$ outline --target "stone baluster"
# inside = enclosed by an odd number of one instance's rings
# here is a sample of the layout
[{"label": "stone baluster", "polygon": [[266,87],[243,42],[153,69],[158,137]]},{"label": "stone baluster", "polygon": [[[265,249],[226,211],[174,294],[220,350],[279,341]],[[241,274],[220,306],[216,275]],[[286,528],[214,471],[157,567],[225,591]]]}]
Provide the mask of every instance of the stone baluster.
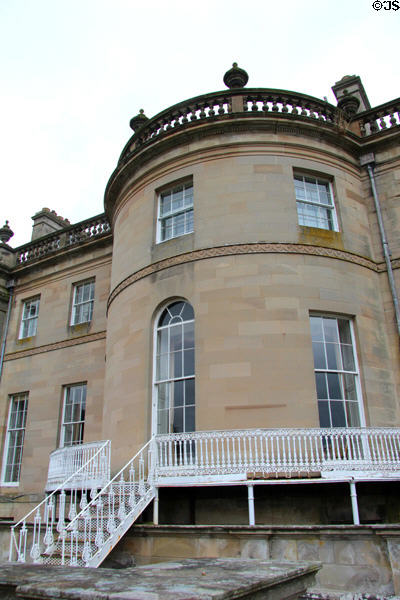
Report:
[{"label": "stone baluster", "polygon": [[222,115],[225,114],[225,107],[224,109],[225,100],[224,98],[220,98],[218,102],[218,115]]},{"label": "stone baluster", "polygon": [[203,119],[207,118],[207,113],[206,115],[205,109],[207,105],[207,103],[205,102],[199,104],[200,111],[199,115],[199,119]]},{"label": "stone baluster", "polygon": [[281,104],[282,102],[282,107],[281,112],[284,114],[288,113],[289,111],[287,104],[288,104],[288,98],[284,97],[283,96],[280,100]]},{"label": "stone baluster", "polygon": [[214,110],[214,102],[212,99],[209,103],[209,108],[208,117],[210,118],[215,116],[216,114]]},{"label": "stone baluster", "polygon": [[398,116],[398,114],[399,109],[395,107],[392,112],[389,113],[389,121],[391,128],[400,124],[399,117],[396,118],[396,112]]},{"label": "stone baluster", "polygon": [[387,128],[387,125],[385,119],[386,113],[384,112],[379,112],[377,116],[377,119],[379,123],[378,126],[378,128],[382,130]]},{"label": "stone baluster", "polygon": [[280,111],[279,104],[278,106],[279,99],[278,97],[274,95],[273,100],[272,108],[272,112],[278,112]]},{"label": "stone baluster", "polygon": [[301,114],[301,107],[300,102],[297,98],[293,98],[291,101],[292,109],[290,114],[295,115],[297,115]]}]

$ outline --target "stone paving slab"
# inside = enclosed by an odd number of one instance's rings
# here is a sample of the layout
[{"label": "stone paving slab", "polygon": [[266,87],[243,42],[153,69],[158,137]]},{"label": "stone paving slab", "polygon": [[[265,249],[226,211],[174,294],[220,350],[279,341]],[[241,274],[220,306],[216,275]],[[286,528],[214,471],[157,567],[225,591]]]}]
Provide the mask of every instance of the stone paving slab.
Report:
[{"label": "stone paving slab", "polygon": [[314,577],[320,566],[319,564],[232,559],[191,559],[119,570],[109,569],[54,567],[9,563],[0,565],[0,597],[9,600],[16,598],[22,599],[59,600],[214,600],[253,599],[284,600],[297,598],[313,583]]}]

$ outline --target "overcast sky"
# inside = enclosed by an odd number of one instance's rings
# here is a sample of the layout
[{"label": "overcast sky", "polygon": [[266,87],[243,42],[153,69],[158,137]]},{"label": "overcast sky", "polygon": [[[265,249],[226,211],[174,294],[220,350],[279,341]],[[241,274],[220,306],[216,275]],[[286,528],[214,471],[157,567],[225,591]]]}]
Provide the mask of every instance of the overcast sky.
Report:
[{"label": "overcast sky", "polygon": [[373,10],[372,0],[221,0],[192,2],[185,0],[0,0],[0,72],[2,87],[0,97],[0,158],[1,172],[0,227],[7,218],[15,235],[9,242],[14,247],[30,241],[31,215],[47,206],[74,223],[103,212],[104,189],[124,145],[130,136],[129,121],[142,107],[149,118],[171,105],[196,95],[223,89],[223,74],[235,60],[249,73],[249,86],[287,89],[334,101],[330,87],[346,74],[360,74],[372,107],[400,96],[399,71],[400,10]]}]

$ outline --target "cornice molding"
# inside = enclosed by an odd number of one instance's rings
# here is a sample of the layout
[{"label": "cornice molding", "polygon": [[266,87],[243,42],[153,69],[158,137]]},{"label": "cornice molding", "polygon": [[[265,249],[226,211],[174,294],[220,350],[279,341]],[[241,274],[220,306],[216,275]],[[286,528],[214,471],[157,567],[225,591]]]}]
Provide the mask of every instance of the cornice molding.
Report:
[{"label": "cornice molding", "polygon": [[166,132],[155,142],[150,140],[142,145],[124,161],[120,161],[110,177],[105,192],[104,200],[105,210],[111,222],[113,221],[113,214],[117,205],[119,196],[132,177],[147,163],[180,146],[186,146],[193,142],[217,136],[265,133],[275,135],[292,136],[295,140],[302,137],[326,142],[337,148],[344,150],[357,159],[362,140],[353,135],[349,130],[323,121],[306,119],[300,116],[292,119],[286,115],[270,113],[267,119],[256,113],[230,113],[223,116],[214,121],[191,122],[175,131],[173,128]]},{"label": "cornice molding", "polygon": [[10,361],[52,351],[96,341],[106,338],[106,331],[103,331],[95,333],[64,340],[50,344],[24,350],[9,353],[5,355],[4,361]]},{"label": "cornice molding", "polygon": [[144,278],[169,268],[184,264],[201,260],[233,255],[260,254],[293,254],[317,256],[336,259],[352,263],[378,273],[384,270],[384,266],[362,256],[358,255],[342,250],[324,247],[301,244],[289,243],[253,243],[251,244],[237,244],[228,246],[205,248],[177,255],[151,264],[133,273],[123,280],[111,291],[107,303],[107,313],[114,299],[125,289],[136,282]]}]

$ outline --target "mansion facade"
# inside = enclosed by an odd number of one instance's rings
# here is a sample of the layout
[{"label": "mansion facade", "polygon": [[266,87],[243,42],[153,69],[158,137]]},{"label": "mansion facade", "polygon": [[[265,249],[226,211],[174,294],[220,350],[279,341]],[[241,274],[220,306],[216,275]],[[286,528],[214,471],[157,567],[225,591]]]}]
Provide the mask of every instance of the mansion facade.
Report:
[{"label": "mansion facade", "polygon": [[346,76],[333,86],[338,106],[298,92],[246,87],[247,74],[235,64],[224,76],[227,89],[186,100],[148,119],[142,111],[130,121],[133,132],[105,189],[105,213],[73,225],[45,207],[35,215],[31,242],[12,249],[8,223],[0,231],[1,308],[3,333],[0,392],[1,494],[0,516],[21,523],[13,530],[10,557],[15,560],[52,561],[98,565],[137,518],[164,524],[282,524],[399,523],[400,439],[399,305],[400,273],[400,158],[399,99],[372,109],[359,76]]}]

